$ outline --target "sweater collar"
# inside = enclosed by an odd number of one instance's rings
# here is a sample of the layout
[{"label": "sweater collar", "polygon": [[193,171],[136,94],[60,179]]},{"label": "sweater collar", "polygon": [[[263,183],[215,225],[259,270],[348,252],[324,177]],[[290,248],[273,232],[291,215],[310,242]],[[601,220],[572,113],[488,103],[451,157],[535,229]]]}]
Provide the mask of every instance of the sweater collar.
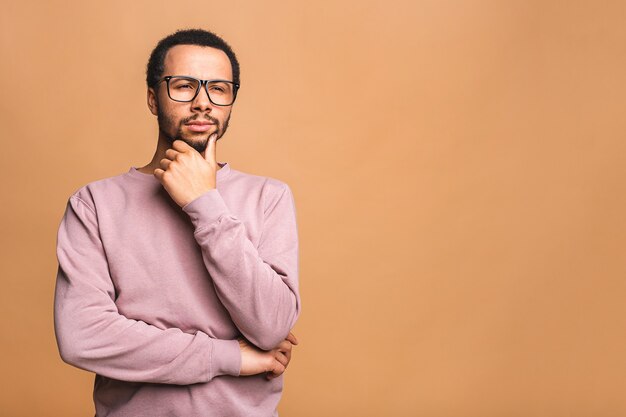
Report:
[{"label": "sweater collar", "polygon": [[[134,178],[136,178],[144,181],[160,183],[158,179],[152,174],[148,174],[138,171],[135,166],[131,166],[127,174]],[[230,173],[230,165],[228,162],[218,163],[221,168],[216,171],[216,181],[219,182],[223,181]]]}]

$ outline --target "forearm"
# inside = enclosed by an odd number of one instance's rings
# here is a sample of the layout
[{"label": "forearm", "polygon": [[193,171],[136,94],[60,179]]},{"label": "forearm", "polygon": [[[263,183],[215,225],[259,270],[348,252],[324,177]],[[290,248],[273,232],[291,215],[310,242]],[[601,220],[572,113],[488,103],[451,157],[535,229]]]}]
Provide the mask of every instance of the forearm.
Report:
[{"label": "forearm", "polygon": [[296,295],[282,280],[282,276],[269,265],[260,259],[257,251],[246,237],[241,224],[231,218],[224,217],[214,230],[202,230],[196,236],[204,249],[203,256],[206,267],[212,277],[218,297],[230,314],[234,323],[246,338],[262,349],[267,350],[271,349],[284,339],[295,323],[297,312]]},{"label": "forearm", "polygon": [[55,298],[54,314],[55,332],[61,357],[68,364],[112,378],[127,381],[175,384],[182,385],[207,382],[220,375],[238,375],[241,362],[238,341],[214,339],[199,331],[194,334],[185,333],[177,328],[162,329],[141,321],[127,318],[117,312],[115,305],[89,295],[89,289],[70,284],[63,270],[59,269]]},{"label": "forearm", "polygon": [[298,316],[300,309],[297,284],[298,245],[293,213],[283,222],[280,234],[280,247],[260,246],[265,253],[260,252],[247,237],[245,225],[229,211],[217,190],[212,190],[182,208],[190,215],[195,227],[194,235],[201,249],[205,265],[212,278],[218,297],[230,314],[234,323],[246,338],[261,349],[268,350],[274,347],[287,336]]}]

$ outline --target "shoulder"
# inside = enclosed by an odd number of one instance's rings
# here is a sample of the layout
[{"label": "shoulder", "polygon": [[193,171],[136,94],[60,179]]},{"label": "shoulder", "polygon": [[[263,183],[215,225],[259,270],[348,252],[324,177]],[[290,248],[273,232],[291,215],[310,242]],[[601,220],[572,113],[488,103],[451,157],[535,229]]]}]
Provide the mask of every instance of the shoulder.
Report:
[{"label": "shoulder", "polygon": [[227,181],[240,185],[246,184],[246,188],[260,189],[269,194],[279,194],[291,191],[287,183],[281,180],[272,177],[253,174],[230,168],[230,177]]},{"label": "shoulder", "polygon": [[87,183],[81,186],[70,193],[68,200],[85,206],[95,214],[99,200],[110,200],[115,199],[115,196],[119,194],[128,187],[129,181],[126,173],[123,173],[95,180]]},{"label": "shoulder", "polygon": [[292,192],[290,186],[284,181],[273,177],[267,176],[257,175],[237,170],[231,168],[231,172],[229,180],[232,185],[247,189],[250,192],[258,195],[262,199],[265,211],[269,210],[273,206],[279,201],[284,199],[293,200]]}]

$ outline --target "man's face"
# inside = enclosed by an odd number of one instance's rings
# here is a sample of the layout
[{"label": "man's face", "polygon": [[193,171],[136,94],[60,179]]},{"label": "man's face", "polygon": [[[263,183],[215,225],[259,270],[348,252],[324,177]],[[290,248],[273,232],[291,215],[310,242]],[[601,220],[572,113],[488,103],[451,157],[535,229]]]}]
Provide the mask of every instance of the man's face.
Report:
[{"label": "man's face", "polygon": [[[152,113],[157,115],[159,127],[159,134],[163,136],[170,145],[177,139],[182,140],[201,153],[205,150],[209,138],[213,133],[217,133],[217,139],[221,138],[227,130],[232,106],[218,106],[211,103],[204,88],[201,88],[198,94],[192,102],[177,102],[170,99],[167,93],[167,84],[164,80],[156,87],[156,91],[151,88],[148,89],[148,104]],[[164,71],[162,76],[175,75],[191,76],[200,79],[211,79],[232,80],[232,71],[230,62],[226,54],[219,49],[194,45],[176,45],[168,50],[164,62]],[[187,124],[192,121],[207,121],[211,123],[206,131],[197,131],[202,128]]]}]

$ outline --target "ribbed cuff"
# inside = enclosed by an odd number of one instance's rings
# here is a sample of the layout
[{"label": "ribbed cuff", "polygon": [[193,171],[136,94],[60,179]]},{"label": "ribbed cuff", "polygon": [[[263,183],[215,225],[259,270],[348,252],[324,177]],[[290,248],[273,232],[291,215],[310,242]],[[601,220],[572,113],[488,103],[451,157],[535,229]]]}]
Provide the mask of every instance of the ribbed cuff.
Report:
[{"label": "ribbed cuff", "polygon": [[213,344],[213,348],[211,356],[211,364],[210,366],[211,372],[210,379],[220,375],[224,375],[239,376],[241,367],[241,352],[239,342],[238,340],[232,340],[212,339]]},{"label": "ribbed cuff", "polygon": [[193,224],[196,230],[217,221],[223,215],[229,213],[229,210],[224,201],[221,195],[217,189],[211,189],[182,207],[182,210],[186,212],[190,217]]}]

